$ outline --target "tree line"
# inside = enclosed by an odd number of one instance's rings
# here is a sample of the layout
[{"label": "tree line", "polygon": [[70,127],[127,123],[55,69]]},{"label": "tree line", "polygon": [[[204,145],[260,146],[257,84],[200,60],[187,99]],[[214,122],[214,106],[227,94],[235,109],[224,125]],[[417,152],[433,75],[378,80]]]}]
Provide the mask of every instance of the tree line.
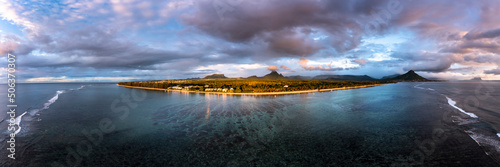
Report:
[{"label": "tree line", "polygon": [[387,83],[386,81],[339,81],[317,80],[262,80],[240,79],[193,79],[191,80],[171,80],[149,81],[125,82],[120,82],[119,85],[133,86],[155,88],[162,88],[167,89],[176,86],[184,87],[191,86],[190,90],[203,91],[208,88],[217,88],[228,89],[233,88],[232,92],[239,93],[277,92],[290,91],[310,90],[317,89],[326,89],[357,86]]}]

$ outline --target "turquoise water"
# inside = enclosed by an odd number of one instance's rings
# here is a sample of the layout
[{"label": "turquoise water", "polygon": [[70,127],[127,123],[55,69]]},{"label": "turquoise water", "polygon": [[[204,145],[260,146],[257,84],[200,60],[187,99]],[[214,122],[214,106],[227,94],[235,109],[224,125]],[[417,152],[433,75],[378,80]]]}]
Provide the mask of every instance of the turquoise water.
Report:
[{"label": "turquoise water", "polygon": [[[113,84],[18,84],[18,115],[27,110],[20,124],[22,128],[18,134],[16,160],[4,159],[6,152],[2,152],[2,166],[72,166],[77,164],[83,166],[283,166],[399,166],[403,165],[446,166],[499,166],[493,159],[498,157],[498,123],[500,123],[498,82],[472,83],[402,83],[366,88],[317,93],[276,96],[236,96],[150,91],[119,87]],[[7,136],[5,120],[0,125],[3,135]],[[478,118],[471,117],[467,113],[474,113]],[[0,147],[5,151],[6,143]],[[6,105],[6,98],[0,104]],[[1,115],[2,121],[7,115]]]}]

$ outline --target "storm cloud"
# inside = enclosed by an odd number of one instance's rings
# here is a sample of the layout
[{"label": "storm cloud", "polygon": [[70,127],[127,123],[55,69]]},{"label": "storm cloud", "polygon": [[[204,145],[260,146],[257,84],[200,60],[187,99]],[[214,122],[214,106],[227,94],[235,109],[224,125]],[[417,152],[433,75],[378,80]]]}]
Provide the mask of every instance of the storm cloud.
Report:
[{"label": "storm cloud", "polygon": [[358,0],[349,1],[339,0],[291,0],[287,1],[265,0],[195,0],[145,1],[134,0],[105,2],[101,1],[68,1],[48,2],[36,1],[22,2],[6,0],[0,8],[0,53],[2,57],[9,53],[19,55],[19,72],[26,78],[59,78],[70,79],[74,77],[87,78],[93,75],[104,78],[114,77],[144,79],[154,79],[199,77],[211,73],[224,73],[236,76],[243,69],[254,75],[265,75],[269,66],[276,70],[292,70],[299,75],[316,75],[325,73],[382,75],[387,75],[413,70],[428,73],[456,72],[466,68],[480,70],[484,78],[500,79],[498,70],[491,67],[499,66],[500,40],[500,3],[494,0],[476,1],[446,1]]}]

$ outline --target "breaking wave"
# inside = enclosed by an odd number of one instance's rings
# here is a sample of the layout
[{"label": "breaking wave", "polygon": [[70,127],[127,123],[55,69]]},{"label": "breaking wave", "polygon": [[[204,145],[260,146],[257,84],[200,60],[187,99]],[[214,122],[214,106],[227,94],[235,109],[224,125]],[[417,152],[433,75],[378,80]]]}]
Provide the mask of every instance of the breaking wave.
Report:
[{"label": "breaking wave", "polygon": [[[65,90],[58,90],[55,95],[51,98],[45,103],[43,105],[41,108],[35,109],[30,110],[26,111],[22,114],[17,117],[16,118],[15,124],[19,127],[18,128],[15,133],[16,134],[20,132],[21,128],[20,123],[21,125],[22,119],[22,118],[25,114],[29,113],[30,116],[34,116],[35,115],[39,112],[51,108],[49,107],[59,99],[59,95],[68,92]],[[86,87],[83,85],[78,88],[74,89],[69,89],[69,91],[73,91],[80,90]]]},{"label": "breaking wave", "polygon": [[473,113],[471,113],[467,112],[460,108],[456,106],[456,102],[450,98],[446,96],[445,97],[447,98],[448,102],[448,104],[461,112],[473,118],[478,118],[478,116]]}]

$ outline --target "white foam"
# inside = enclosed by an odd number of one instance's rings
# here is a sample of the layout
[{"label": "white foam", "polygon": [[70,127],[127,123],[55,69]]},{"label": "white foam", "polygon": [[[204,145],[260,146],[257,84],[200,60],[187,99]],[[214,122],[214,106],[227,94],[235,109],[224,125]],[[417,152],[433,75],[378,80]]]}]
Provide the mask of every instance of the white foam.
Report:
[{"label": "white foam", "polygon": [[[56,95],[54,96],[45,103],[44,103],[43,107],[38,109],[34,109],[29,112],[31,116],[35,115],[39,115],[38,112],[49,108],[51,104],[55,103],[58,99],[60,94],[64,93],[66,91],[62,90],[58,90],[57,92],[56,90]],[[16,131],[15,134],[19,133],[21,129],[21,128],[20,124],[22,120],[21,121],[22,116],[23,116],[28,112],[24,112],[24,113],[16,118],[15,123],[19,127]],[[83,86],[81,86],[81,87],[76,90],[79,90],[85,87]]]},{"label": "white foam", "polygon": [[499,137],[500,137],[500,133],[495,134]]},{"label": "white foam", "polygon": [[452,116],[453,120],[451,120],[459,125],[465,125],[470,124],[477,123],[480,122],[476,119],[470,119],[468,118],[464,119],[458,116]]},{"label": "white foam", "polygon": [[24,113],[20,115],[16,118],[15,117],[15,121],[14,124],[18,126],[18,128],[15,132],[14,134],[16,135],[20,132],[21,128],[20,124],[21,122],[22,117],[28,112],[24,112]]},{"label": "white foam", "polygon": [[416,88],[424,90],[428,90],[435,91],[434,89],[430,88],[424,88],[419,86],[423,84],[423,83],[419,84],[418,84],[413,87]]},{"label": "white foam", "polygon": [[[81,90],[82,89],[86,86],[84,85],[80,86],[79,88],[73,89],[69,89],[69,91]],[[89,86],[90,86],[90,85],[89,84]]]},{"label": "white foam", "polygon": [[445,97],[447,98],[449,105],[455,108],[461,112],[467,115],[468,115],[473,118],[478,118],[478,116],[472,113],[469,113],[460,108],[455,105],[456,103],[455,101],[450,98],[446,96]]},{"label": "white foam", "polygon": [[425,88],[423,88],[418,86],[423,84],[421,83],[416,85],[415,84],[414,88],[423,89]]},{"label": "white foam", "polygon": [[49,102],[45,103],[43,109],[48,109],[50,105],[57,101],[59,94],[65,93],[64,92],[63,90],[60,90],[56,92],[56,95],[49,100],[47,101]]},{"label": "white foam", "polygon": [[64,93],[66,91],[62,90],[58,90],[57,92],[56,90],[56,95],[54,96],[45,103],[44,104],[42,108],[36,109],[31,110],[30,113],[31,116],[35,115],[40,111],[45,110],[49,108],[51,104],[55,103],[58,99],[60,94]]},{"label": "white foam", "polygon": [[[496,138],[492,136],[488,136],[475,131],[477,131],[477,129],[472,129],[470,130],[464,131],[469,134],[470,137],[474,140],[481,146],[489,146],[495,148],[496,152],[500,152],[500,141]],[[497,135],[498,137],[498,134]]]}]

